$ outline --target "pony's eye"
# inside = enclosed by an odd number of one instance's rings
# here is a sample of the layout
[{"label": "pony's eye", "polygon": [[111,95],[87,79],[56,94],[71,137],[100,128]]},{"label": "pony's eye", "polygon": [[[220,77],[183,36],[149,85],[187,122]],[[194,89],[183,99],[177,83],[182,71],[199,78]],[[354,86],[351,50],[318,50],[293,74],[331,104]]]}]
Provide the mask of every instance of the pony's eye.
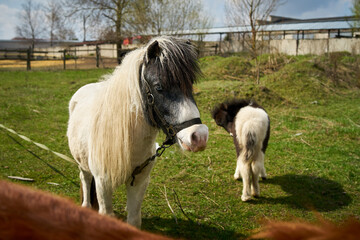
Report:
[{"label": "pony's eye", "polygon": [[158,91],[162,91],[163,90],[161,85],[160,84],[156,84],[155,86],[155,90]]}]

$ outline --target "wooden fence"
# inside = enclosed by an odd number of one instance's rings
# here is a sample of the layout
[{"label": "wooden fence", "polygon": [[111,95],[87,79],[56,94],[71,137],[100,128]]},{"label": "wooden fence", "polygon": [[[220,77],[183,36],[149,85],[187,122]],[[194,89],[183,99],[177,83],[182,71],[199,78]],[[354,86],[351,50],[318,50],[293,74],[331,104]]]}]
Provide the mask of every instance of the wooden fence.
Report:
[{"label": "wooden fence", "polygon": [[[116,44],[106,44],[104,45],[73,46],[65,49],[57,47],[38,49],[0,49],[0,65],[0,69],[25,69],[30,70],[38,68],[45,69],[53,68],[60,69],[80,69],[103,68],[113,68],[119,64],[126,53],[140,46],[137,45],[129,46],[125,49],[121,49],[119,54],[117,53]],[[221,53],[221,46],[216,43],[207,43],[199,41],[194,43],[198,51],[199,57]],[[17,60],[11,62],[5,63],[1,60]],[[53,62],[51,63],[45,63],[45,61]],[[117,59],[117,55],[120,55],[119,59]],[[43,61],[43,64],[38,62]]]},{"label": "wooden fence", "polygon": [[41,50],[29,48],[27,49],[0,49],[0,60],[14,60],[18,60],[26,62],[26,69],[31,71],[32,67],[32,63],[36,61],[57,61],[57,66],[61,66],[59,64],[60,60],[62,62],[61,67],[64,70],[70,67],[73,69],[84,68],[105,68],[112,67],[116,66],[124,55],[132,49],[122,49],[119,55],[121,58],[101,56],[101,52],[108,51],[117,51],[112,48],[106,48],[96,45],[95,47],[88,49],[80,49],[76,47],[64,49],[57,50],[53,49]]}]

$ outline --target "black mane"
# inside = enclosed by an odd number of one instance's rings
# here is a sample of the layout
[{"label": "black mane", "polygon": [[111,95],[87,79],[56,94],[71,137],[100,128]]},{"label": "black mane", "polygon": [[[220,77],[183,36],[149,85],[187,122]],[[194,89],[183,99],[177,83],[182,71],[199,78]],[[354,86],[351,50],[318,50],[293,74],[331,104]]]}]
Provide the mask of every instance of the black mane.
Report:
[{"label": "black mane", "polygon": [[166,77],[161,79],[161,83],[165,89],[170,89],[174,86],[178,86],[185,95],[189,95],[192,91],[192,86],[196,81],[197,78],[201,73],[197,57],[197,53],[195,47],[188,41],[171,37],[162,37],[157,39],[161,52],[155,62],[154,62],[157,66],[161,75]]}]

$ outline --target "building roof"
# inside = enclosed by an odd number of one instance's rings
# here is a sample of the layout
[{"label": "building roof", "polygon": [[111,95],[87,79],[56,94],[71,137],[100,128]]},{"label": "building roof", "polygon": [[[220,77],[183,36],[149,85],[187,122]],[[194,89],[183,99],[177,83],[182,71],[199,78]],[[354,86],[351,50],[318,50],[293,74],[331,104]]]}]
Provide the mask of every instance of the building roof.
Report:
[{"label": "building roof", "polygon": [[[356,21],[353,17],[341,17],[329,18],[307,19],[298,19],[288,18],[276,16],[271,16],[270,21],[266,21],[262,26],[261,24],[259,31],[270,32],[297,31],[309,31],[332,30],[346,30],[351,31],[352,27]],[[219,34],[239,32],[250,32],[251,29],[250,26],[235,26],[233,27],[227,27],[204,29],[190,30],[186,30],[180,33],[182,35],[211,34]]]}]

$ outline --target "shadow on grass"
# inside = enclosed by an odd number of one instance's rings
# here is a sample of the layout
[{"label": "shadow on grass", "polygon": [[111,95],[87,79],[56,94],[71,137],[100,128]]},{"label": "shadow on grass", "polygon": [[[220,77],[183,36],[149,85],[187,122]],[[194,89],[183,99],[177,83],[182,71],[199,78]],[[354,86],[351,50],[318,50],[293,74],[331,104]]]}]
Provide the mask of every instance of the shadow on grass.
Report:
[{"label": "shadow on grass", "polygon": [[266,202],[274,204],[287,204],[295,208],[300,208],[308,210],[314,210],[322,212],[332,211],[341,208],[350,204],[352,200],[339,183],[324,178],[302,175],[289,174],[275,177],[262,182],[262,184],[269,184],[280,185],[283,190],[291,196],[272,198],[262,197],[257,201],[252,203],[261,202]]},{"label": "shadow on grass", "polygon": [[224,230],[219,227],[201,224],[191,221],[178,219],[178,223],[176,223],[174,219],[165,219],[157,217],[150,218],[146,218],[142,219],[142,229],[149,232],[156,233],[164,235],[171,237],[185,239],[237,239],[244,238],[244,236],[240,234],[230,230]]}]

